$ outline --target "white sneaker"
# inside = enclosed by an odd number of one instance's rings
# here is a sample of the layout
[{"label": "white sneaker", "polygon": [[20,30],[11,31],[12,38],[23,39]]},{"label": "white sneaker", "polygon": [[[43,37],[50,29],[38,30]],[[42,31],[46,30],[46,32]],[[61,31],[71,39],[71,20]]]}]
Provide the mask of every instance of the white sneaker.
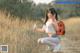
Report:
[{"label": "white sneaker", "polygon": [[48,46],[46,50],[53,51],[53,48],[50,46]]},{"label": "white sneaker", "polygon": [[59,52],[61,49],[61,44],[57,44],[59,45],[55,46],[53,52]]}]

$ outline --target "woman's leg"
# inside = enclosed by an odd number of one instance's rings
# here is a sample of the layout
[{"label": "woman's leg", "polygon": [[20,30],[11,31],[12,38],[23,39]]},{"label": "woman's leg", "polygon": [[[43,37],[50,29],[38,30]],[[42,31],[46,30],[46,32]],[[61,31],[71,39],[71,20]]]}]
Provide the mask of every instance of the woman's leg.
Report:
[{"label": "woman's leg", "polygon": [[46,38],[42,38],[38,39],[38,43],[45,44],[51,46],[54,50],[53,46],[54,48],[60,41],[58,37],[44,37]]}]

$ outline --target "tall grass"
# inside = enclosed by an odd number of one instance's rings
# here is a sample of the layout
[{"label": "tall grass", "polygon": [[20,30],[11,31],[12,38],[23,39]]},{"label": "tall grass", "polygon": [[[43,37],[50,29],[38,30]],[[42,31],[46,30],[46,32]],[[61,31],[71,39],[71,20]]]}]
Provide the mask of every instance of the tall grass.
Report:
[{"label": "tall grass", "polygon": [[1,45],[5,44],[9,45],[9,53],[32,53],[33,52],[33,48],[34,50],[37,45],[36,41],[38,37],[39,34],[32,31],[31,32],[33,24],[37,22],[38,22],[40,21],[28,20],[24,21],[26,20],[21,20],[17,18],[16,19],[12,19],[15,18],[9,15],[7,17],[6,14],[4,12],[0,12],[0,43]]},{"label": "tall grass", "polygon": [[[5,44],[9,45],[9,53],[49,53],[51,53],[47,51],[47,52],[45,50],[45,46],[43,45],[38,45],[37,43],[37,39],[42,37],[47,36],[43,33],[41,33],[32,31],[32,27],[34,23],[37,23],[37,25],[41,25],[40,21],[28,20],[21,20],[17,18],[16,19],[12,19],[15,17],[10,16],[10,15],[9,13],[7,17],[6,14],[4,12],[0,12],[0,44]],[[74,42],[75,40],[76,43],[72,45],[75,46],[75,44],[78,46],[80,44],[79,40],[80,40],[79,36],[80,38],[80,32],[79,34],[80,28],[79,29],[80,25],[80,18],[74,18],[76,17],[72,18],[69,18],[71,19],[64,20],[64,22],[66,26],[66,32],[65,37],[69,39]],[[79,49],[75,49],[70,51],[73,53],[79,53],[79,51],[78,51]],[[74,52],[74,50],[77,51],[77,52]],[[67,42],[68,46],[69,46],[69,45]],[[67,53],[66,51],[65,53]],[[69,51],[68,53],[70,53]]]}]

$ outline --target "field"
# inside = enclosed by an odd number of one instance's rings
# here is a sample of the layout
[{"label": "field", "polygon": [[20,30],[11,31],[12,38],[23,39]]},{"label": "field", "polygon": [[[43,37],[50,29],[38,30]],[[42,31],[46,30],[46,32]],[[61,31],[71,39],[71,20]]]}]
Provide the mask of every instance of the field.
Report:
[{"label": "field", "polygon": [[[10,15],[6,16],[7,15],[2,12],[0,12],[0,43],[1,45],[5,45],[5,44],[9,46],[9,53],[51,53],[51,52],[44,50],[46,49],[44,45],[38,45],[37,43],[37,39],[43,37],[47,36],[46,35],[46,34],[38,32],[36,32],[32,31],[32,27],[34,23],[37,23],[38,26],[41,27],[41,25],[40,21],[35,21],[37,20],[33,21],[35,20],[19,20],[18,18],[16,19],[9,19],[12,17]],[[80,53],[80,17],[72,17],[68,19],[65,19],[63,20],[65,24],[66,28],[66,31],[64,43],[63,53]],[[14,18],[13,16],[12,18]]]}]

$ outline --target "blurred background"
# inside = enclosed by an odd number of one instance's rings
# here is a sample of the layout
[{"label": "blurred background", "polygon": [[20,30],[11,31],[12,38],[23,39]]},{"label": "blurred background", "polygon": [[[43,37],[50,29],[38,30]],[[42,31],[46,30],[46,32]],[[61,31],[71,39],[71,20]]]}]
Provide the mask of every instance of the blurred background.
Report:
[{"label": "blurred background", "polygon": [[65,24],[66,30],[65,38],[63,47],[65,48],[62,49],[63,53],[80,53],[80,37],[79,39],[80,35],[80,27],[79,29],[80,25],[80,0],[0,0],[0,45],[8,45],[9,51],[8,49],[8,53],[53,53],[49,51],[46,51],[46,47],[43,45],[38,45],[37,43],[37,39],[43,37],[47,36],[46,35],[45,33],[36,32],[32,31],[33,24],[35,24],[36,23],[38,27],[41,27],[43,23],[42,20],[43,19],[45,18],[45,14],[47,9],[51,7],[54,7],[56,10],[58,14],[58,18],[61,20],[63,20]]}]

